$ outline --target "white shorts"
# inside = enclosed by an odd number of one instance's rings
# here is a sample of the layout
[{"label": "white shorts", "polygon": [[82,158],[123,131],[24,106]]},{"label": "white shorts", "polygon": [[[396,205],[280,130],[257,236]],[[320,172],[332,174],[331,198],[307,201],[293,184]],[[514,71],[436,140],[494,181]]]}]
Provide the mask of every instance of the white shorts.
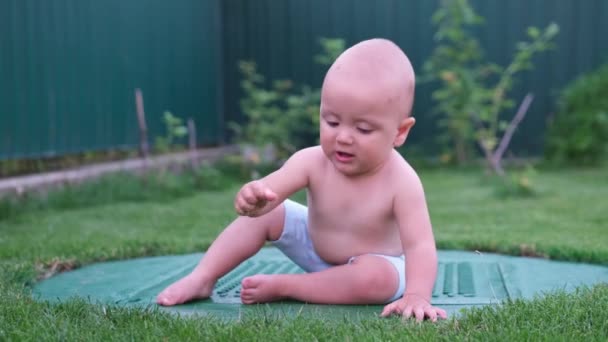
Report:
[{"label": "white shorts", "polygon": [[[314,249],[308,230],[308,211],[307,207],[290,200],[285,200],[284,204],[285,210],[285,220],[282,234],[278,240],[272,242],[279,250],[300,267],[307,272],[318,272],[334,266],[321,259]],[[399,278],[399,285],[397,291],[387,302],[391,302],[401,297],[405,289],[405,260],[403,255],[398,257],[371,253],[368,255],[375,255],[383,258],[390,262],[398,272]],[[357,256],[354,256],[349,259],[349,263],[353,261]]]}]

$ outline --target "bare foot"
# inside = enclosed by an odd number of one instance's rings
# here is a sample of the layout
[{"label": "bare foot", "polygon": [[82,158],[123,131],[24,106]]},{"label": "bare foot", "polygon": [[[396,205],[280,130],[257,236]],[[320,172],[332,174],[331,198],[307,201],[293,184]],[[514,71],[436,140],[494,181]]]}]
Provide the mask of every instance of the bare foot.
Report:
[{"label": "bare foot", "polygon": [[170,306],[180,304],[197,299],[208,298],[211,294],[214,286],[214,282],[206,281],[200,277],[192,273],[175,282],[166,288],[157,296],[156,301],[159,305]]},{"label": "bare foot", "polygon": [[241,297],[242,302],[245,304],[263,303],[280,300],[286,298],[280,294],[280,288],[279,284],[276,280],[277,275],[260,275],[262,274],[244,278],[242,282]]}]

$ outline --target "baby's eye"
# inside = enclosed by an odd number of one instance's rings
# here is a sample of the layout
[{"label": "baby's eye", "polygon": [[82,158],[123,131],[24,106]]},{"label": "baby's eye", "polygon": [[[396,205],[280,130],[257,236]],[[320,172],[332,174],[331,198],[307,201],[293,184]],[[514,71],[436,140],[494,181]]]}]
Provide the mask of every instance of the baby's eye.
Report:
[{"label": "baby's eye", "polygon": [[332,121],[327,121],[326,119],[327,124],[331,127],[334,127],[338,126],[338,122]]},{"label": "baby's eye", "polygon": [[372,129],[363,128],[359,127],[357,127],[357,129],[360,133],[365,134],[370,134],[372,131]]}]

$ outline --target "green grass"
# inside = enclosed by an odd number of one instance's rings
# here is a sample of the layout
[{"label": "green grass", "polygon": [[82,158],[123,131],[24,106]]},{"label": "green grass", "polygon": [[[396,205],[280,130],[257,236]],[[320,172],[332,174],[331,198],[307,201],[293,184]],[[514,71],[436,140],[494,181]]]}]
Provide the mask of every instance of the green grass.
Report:
[{"label": "green grass", "polygon": [[[409,338],[427,340],[607,340],[608,334],[608,286],[601,285],[572,294],[557,293],[531,301],[515,301],[498,308],[474,309],[459,319],[435,324],[402,323],[399,319],[366,319],[356,322],[345,320],[335,321],[301,317],[282,320],[271,317],[244,317],[235,323],[214,319],[181,319],[153,309],[141,310],[93,305],[80,301],[72,301],[58,305],[34,302],[29,295],[29,284],[50,269],[66,269],[97,261],[155,255],[199,252],[207,247],[226,224],[234,218],[232,203],[238,184],[225,190],[185,191],[190,183],[176,178],[173,182],[175,191],[164,193],[158,185],[150,184],[136,188],[136,196],[122,186],[137,187],[128,183],[115,188],[112,180],[98,188],[71,190],[70,201],[52,200],[20,203],[18,209],[0,220],[0,340],[268,340],[401,340]],[[477,171],[436,170],[421,172],[426,191],[438,245],[442,248],[473,249],[506,253],[542,255],[561,260],[579,260],[608,265],[608,220],[606,200],[608,196],[608,169],[585,170],[540,172],[534,182],[539,194],[535,197],[499,199],[495,194],[496,188]]]},{"label": "green grass", "polygon": [[492,251],[517,255],[532,255],[548,257],[561,260],[582,261],[608,265],[608,173],[608,169],[592,169],[572,171],[552,171],[540,172],[533,181],[538,195],[531,197],[518,197],[499,199],[495,196],[496,188],[493,184],[476,173],[434,172],[422,175],[426,190],[438,247],[446,249],[462,249]]},{"label": "green grass", "polygon": [[[433,341],[437,340],[534,341],[605,341],[608,336],[608,310],[592,312],[592,308],[605,308],[608,304],[608,286],[599,286],[593,289],[583,289],[574,295],[556,294],[544,299],[525,302],[517,301],[506,305],[499,309],[490,307],[474,310],[459,320],[451,320],[435,324],[404,323],[397,317],[386,319],[365,319],[357,322],[311,318],[306,319],[289,317],[282,319],[247,316],[236,322],[227,322],[212,318],[199,319],[180,319],[168,314],[153,310],[140,310],[89,305],[81,300],[57,305],[33,302],[23,297],[21,303],[8,305],[0,314],[6,328],[0,328],[0,339],[29,340],[66,340],[99,341],[132,340],[136,341],[151,340],[185,341],[218,340],[231,341],[254,340],[264,341],[365,340],[390,341],[414,340]],[[546,317],[547,312],[556,313]]]},{"label": "green grass", "polygon": [[27,193],[21,197],[14,197],[0,198],[0,221],[17,217],[25,213],[53,209],[57,210],[81,208],[118,202],[167,202],[175,199],[193,195],[198,191],[222,189],[242,178],[246,172],[228,161],[224,161],[215,167],[204,165],[195,170],[185,170],[180,175],[164,170],[157,171],[149,174],[145,177],[139,177],[135,175],[126,173],[119,173],[105,176],[93,181],[78,185],[66,186],[51,192],[39,194],[31,194]]}]

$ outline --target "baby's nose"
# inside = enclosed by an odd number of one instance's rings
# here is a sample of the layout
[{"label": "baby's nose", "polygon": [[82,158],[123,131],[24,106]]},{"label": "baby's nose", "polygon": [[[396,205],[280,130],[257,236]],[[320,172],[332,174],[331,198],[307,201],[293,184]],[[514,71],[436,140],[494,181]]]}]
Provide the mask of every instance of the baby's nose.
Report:
[{"label": "baby's nose", "polygon": [[343,129],[339,131],[336,137],[337,142],[343,144],[351,144],[353,143],[353,139],[352,136],[348,130],[344,129]]}]

